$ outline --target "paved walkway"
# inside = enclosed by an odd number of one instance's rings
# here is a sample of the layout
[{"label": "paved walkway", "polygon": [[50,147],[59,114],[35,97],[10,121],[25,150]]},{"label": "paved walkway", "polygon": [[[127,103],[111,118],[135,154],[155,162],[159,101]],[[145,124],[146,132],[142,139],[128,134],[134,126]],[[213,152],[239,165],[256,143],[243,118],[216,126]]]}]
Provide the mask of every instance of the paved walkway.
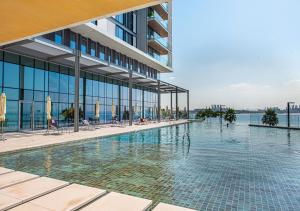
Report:
[{"label": "paved walkway", "polygon": [[[34,211],[57,211],[74,210],[93,211],[97,210],[114,211],[143,211],[149,209],[153,201],[150,200],[113,192],[108,193],[104,190],[76,184],[70,184],[67,182],[46,177],[40,177],[36,175],[11,170],[0,167],[0,181],[6,180],[7,184],[5,187],[0,187],[0,210],[6,210],[23,211],[27,210]],[[161,203],[153,209],[156,211],[192,211],[194,210]]]},{"label": "paved walkway", "polygon": [[145,125],[136,125],[123,127],[109,126],[103,126],[99,129],[89,130],[86,129],[76,133],[72,132],[68,132],[57,134],[50,133],[46,135],[43,133],[37,131],[37,132],[33,134],[15,133],[9,133],[4,136],[8,139],[4,141],[0,141],[0,153],[13,151],[25,149],[41,147],[43,146],[60,144],[79,140],[105,136],[125,133],[154,128],[185,123],[188,121],[186,120],[179,120],[177,121],[173,121],[156,123],[152,123]]}]

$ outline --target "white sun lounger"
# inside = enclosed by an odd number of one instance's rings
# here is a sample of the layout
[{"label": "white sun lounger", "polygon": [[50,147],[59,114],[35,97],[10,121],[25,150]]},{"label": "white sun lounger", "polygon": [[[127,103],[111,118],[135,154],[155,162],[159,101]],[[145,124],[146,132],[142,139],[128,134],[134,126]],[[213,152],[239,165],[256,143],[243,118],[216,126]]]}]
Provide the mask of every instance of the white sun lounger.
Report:
[{"label": "white sun lounger", "polygon": [[81,211],[95,211],[99,210],[112,211],[142,211],[148,209],[152,202],[153,201],[145,199],[131,196],[114,192],[111,192],[83,208]]}]

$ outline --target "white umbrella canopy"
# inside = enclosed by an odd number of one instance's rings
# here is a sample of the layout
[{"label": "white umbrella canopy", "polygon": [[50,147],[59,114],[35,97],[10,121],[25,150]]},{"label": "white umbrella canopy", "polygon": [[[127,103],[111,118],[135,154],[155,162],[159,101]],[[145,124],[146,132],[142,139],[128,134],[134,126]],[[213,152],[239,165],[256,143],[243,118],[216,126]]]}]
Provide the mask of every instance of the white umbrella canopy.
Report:
[{"label": "white umbrella canopy", "polygon": [[99,119],[100,115],[100,102],[98,101],[96,101],[95,108],[95,118],[98,119]]},{"label": "white umbrella canopy", "polygon": [[51,105],[51,97],[49,96],[47,96],[46,111],[47,116],[47,120],[51,120],[52,116],[51,118],[51,108],[52,110]]},{"label": "white umbrella canopy", "polygon": [[111,111],[113,119],[115,116],[115,108],[114,101],[112,101],[112,106]]},{"label": "white umbrella canopy", "polygon": [[0,121],[3,122],[5,121],[6,117],[6,97],[5,93],[2,93],[0,97]]}]

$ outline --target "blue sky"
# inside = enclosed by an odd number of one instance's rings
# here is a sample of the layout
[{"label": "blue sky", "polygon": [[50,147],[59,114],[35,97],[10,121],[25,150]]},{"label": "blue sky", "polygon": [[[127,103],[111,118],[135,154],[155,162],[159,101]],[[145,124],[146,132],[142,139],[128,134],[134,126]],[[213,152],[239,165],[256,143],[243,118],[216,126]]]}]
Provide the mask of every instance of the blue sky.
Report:
[{"label": "blue sky", "polygon": [[[287,100],[291,100],[300,103],[300,0],[173,0],[173,60],[174,74],[164,74],[163,79],[187,88],[191,90],[191,107],[195,108],[207,106],[214,104],[223,104],[237,108],[263,108],[267,106],[277,106],[284,107]],[[182,105],[186,101],[181,101]]]}]

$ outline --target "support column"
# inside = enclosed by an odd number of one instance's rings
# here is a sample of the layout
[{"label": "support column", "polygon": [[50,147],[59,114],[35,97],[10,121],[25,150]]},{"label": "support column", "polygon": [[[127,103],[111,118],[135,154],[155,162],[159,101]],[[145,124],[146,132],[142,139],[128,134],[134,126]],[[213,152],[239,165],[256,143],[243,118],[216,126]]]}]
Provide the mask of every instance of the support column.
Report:
[{"label": "support column", "polygon": [[189,90],[187,90],[187,119],[189,119],[189,108],[190,110],[189,105]]},{"label": "support column", "polygon": [[119,83],[118,88],[118,121],[121,122],[121,86]]},{"label": "support column", "polygon": [[290,102],[288,102],[287,105],[287,127],[290,128]]},{"label": "support column", "polygon": [[143,119],[145,118],[144,111],[145,107],[144,106],[145,101],[144,100],[144,87],[142,90],[142,112],[141,110],[142,114],[143,115],[141,115]]},{"label": "support column", "polygon": [[80,59],[81,53],[79,47],[80,42],[80,38],[78,34],[76,34],[76,41],[75,58],[75,68],[74,66],[75,72],[75,89],[74,106],[74,132],[78,132],[79,130],[79,117],[80,119],[79,112],[79,95],[80,71]]},{"label": "support column", "polygon": [[132,126],[133,120],[133,114],[132,99],[132,71],[130,68],[129,73],[129,125]]},{"label": "support column", "polygon": [[171,90],[170,97],[170,105],[171,115],[171,119],[173,119],[173,98],[172,100],[173,96],[173,92]]},{"label": "support column", "polygon": [[158,106],[157,117],[159,123],[161,119],[161,100],[160,85],[160,80],[156,81],[158,82],[158,87],[157,85],[158,92],[157,90],[158,98]]},{"label": "support column", "polygon": [[179,118],[179,114],[178,101],[178,90],[176,86],[176,120],[180,119]]}]

